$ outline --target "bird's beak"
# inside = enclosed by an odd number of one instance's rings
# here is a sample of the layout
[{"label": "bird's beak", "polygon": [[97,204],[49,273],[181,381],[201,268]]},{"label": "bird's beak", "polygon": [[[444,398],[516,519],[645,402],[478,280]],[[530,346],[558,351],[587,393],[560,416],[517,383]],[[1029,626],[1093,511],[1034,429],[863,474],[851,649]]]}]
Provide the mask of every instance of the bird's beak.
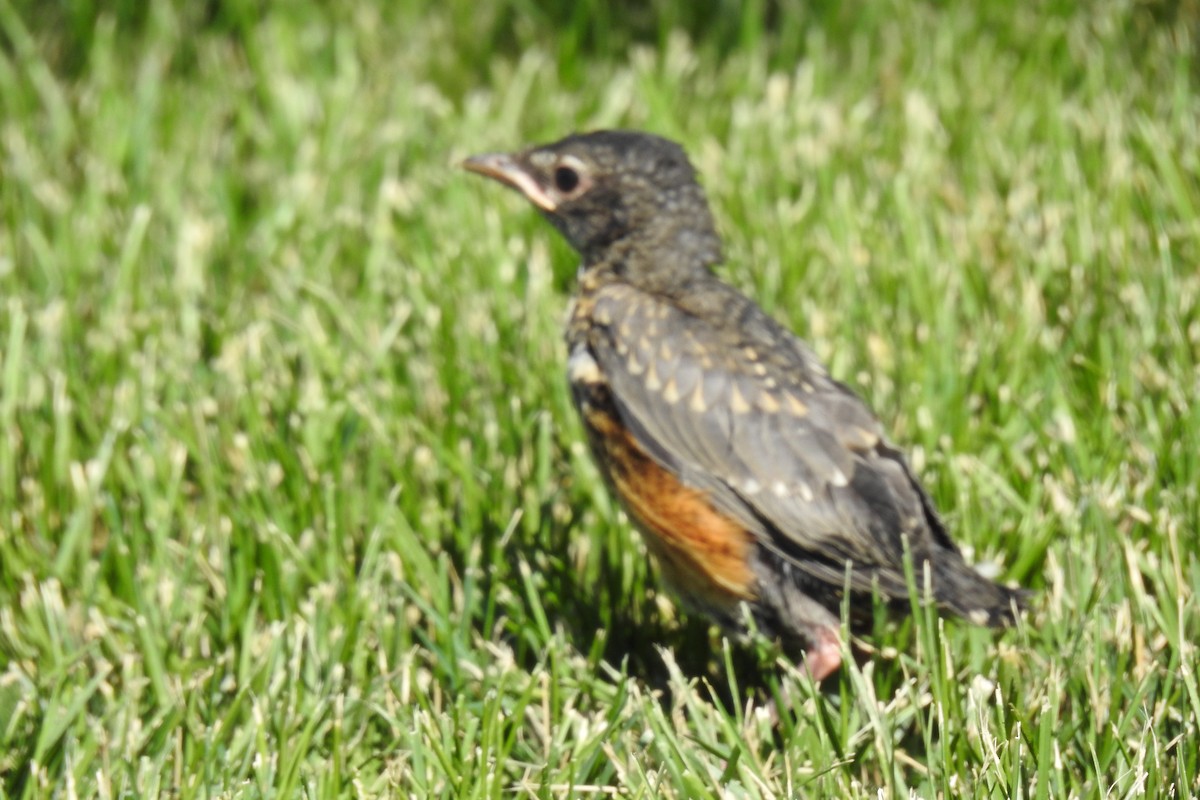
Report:
[{"label": "bird's beak", "polygon": [[463,161],[461,165],[466,170],[477,173],[496,180],[519,191],[536,206],[546,212],[554,212],[557,204],[538,183],[533,176],[510,155],[502,153],[476,155]]}]

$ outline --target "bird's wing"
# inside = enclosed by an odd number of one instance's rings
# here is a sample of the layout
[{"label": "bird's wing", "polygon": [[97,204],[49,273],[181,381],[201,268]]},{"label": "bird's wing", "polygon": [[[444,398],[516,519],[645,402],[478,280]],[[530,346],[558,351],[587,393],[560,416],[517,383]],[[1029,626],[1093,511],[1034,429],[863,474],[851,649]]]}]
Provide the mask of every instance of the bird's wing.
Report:
[{"label": "bird's wing", "polygon": [[[587,345],[610,385],[621,417],[650,455],[689,483],[710,492],[713,502],[758,534],[762,541],[811,577],[836,586],[843,585],[849,561],[853,588],[899,597],[905,594],[902,535],[907,535],[916,564],[934,547],[954,547],[900,454],[884,442],[878,420],[848,388],[832,379],[798,339],[780,328],[771,332],[786,339],[769,350],[739,342],[670,304],[627,287],[610,286],[597,296]],[[756,324],[774,324],[756,307],[746,306]]]}]

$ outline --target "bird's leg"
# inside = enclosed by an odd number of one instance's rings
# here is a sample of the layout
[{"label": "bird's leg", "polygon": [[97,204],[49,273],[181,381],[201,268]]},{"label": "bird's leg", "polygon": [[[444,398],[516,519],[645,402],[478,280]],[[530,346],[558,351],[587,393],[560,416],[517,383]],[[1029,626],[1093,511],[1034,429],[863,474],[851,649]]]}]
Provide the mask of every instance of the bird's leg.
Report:
[{"label": "bird's leg", "polygon": [[805,653],[803,668],[815,682],[820,682],[838,669],[842,659],[840,642],[837,629],[829,626],[821,626],[816,630],[812,644]]},{"label": "bird's leg", "polygon": [[[815,683],[819,683],[838,669],[842,660],[838,628],[827,625],[816,627],[810,647],[804,652],[803,663],[799,665],[799,670],[809,676]],[[778,727],[780,720],[780,712],[776,699],[770,699],[765,707],[772,727]],[[791,705],[791,693],[787,685],[781,685],[779,698],[787,706]]]}]

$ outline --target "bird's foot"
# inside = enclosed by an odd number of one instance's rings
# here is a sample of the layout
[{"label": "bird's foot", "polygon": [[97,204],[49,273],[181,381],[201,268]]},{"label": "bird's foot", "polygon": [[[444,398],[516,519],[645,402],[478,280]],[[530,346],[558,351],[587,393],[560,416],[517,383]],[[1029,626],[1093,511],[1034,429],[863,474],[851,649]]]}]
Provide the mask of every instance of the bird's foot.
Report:
[{"label": "bird's foot", "polygon": [[841,646],[836,629],[829,627],[820,627],[817,632],[813,643],[805,653],[803,668],[816,683],[823,680],[839,668],[842,660]]}]

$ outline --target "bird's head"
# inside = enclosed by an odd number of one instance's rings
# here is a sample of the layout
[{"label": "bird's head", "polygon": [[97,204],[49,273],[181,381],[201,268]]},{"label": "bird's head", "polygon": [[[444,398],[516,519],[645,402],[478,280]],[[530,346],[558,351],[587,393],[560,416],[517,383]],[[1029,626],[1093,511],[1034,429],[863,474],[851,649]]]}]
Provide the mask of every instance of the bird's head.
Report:
[{"label": "bird's head", "polygon": [[686,154],[678,144],[655,135],[627,131],[600,131],[573,135],[552,144],[537,146],[514,154],[487,154],[469,158],[462,164],[466,169],[493,178],[519,191],[556,226],[587,263],[604,257],[607,251],[618,242],[645,242],[706,267],[720,260],[720,247],[706,199]]}]

